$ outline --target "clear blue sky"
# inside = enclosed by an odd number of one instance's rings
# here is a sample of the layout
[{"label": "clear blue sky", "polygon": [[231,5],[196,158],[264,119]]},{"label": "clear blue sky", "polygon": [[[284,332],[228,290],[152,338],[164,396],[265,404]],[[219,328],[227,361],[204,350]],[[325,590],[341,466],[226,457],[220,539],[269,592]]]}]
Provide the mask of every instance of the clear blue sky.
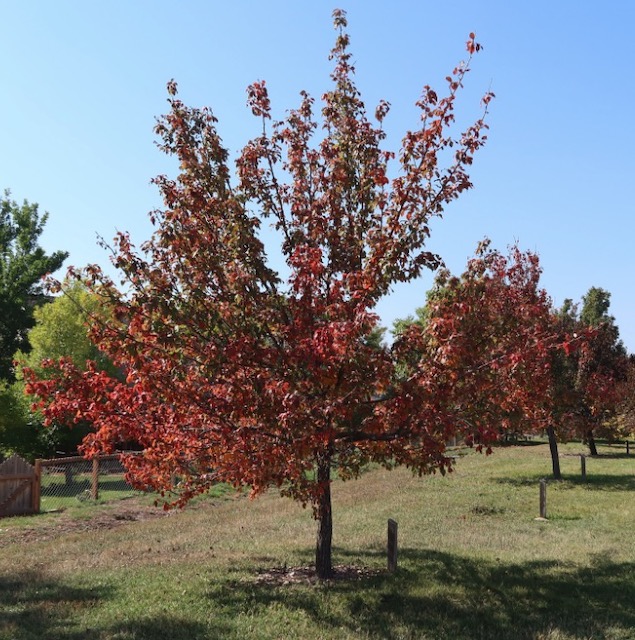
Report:
[{"label": "clear blue sky", "polygon": [[[635,2],[610,0],[462,1],[349,0],[338,4],[284,0],[219,2],[214,1],[116,0],[105,2],[31,0],[27,2],[0,0],[0,141],[0,188],[11,188],[14,199],[35,201],[51,215],[42,241],[47,250],[69,250],[69,265],[108,264],[108,256],[96,245],[96,233],[110,239],[117,229],[130,231],[138,245],[152,233],[146,213],[161,203],[149,179],[172,168],[154,145],[153,118],[166,110],[165,82],[174,77],[187,104],[212,106],[226,144],[234,153],[260,126],[245,107],[245,87],[256,79],[266,79],[277,116],[298,104],[298,92],[304,88],[317,98],[329,87],[328,53],[332,43],[331,12],[336,5],[347,10],[358,82],[370,112],[381,97],[394,105],[387,125],[395,148],[406,129],[417,126],[415,103],[424,83],[443,89],[443,79],[464,55],[464,41],[472,30],[485,49],[476,59],[458,108],[463,122],[479,117],[479,96],[491,88],[497,95],[490,115],[490,141],[477,157],[472,176],[475,187],[434,224],[429,248],[440,253],[453,271],[461,271],[479,240],[488,235],[501,250],[513,242],[539,253],[544,270],[543,284],[558,306],[567,296],[577,301],[593,285],[611,291],[611,308],[628,349],[635,352],[635,303],[632,280],[635,273],[635,206],[628,185],[633,184],[635,140],[635,74],[632,69]],[[385,325],[421,306],[432,277],[397,289],[379,308]]]}]

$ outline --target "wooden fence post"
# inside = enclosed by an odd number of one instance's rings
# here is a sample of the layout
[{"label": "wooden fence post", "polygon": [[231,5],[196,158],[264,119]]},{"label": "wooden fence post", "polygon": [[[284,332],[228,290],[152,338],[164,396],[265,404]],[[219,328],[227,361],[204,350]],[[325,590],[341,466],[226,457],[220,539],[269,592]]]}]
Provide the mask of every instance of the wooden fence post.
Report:
[{"label": "wooden fence post", "polygon": [[41,484],[42,470],[41,459],[36,459],[34,467],[34,476],[32,486],[32,508],[34,513],[39,513],[41,508]]},{"label": "wooden fence post", "polygon": [[630,445],[629,440],[626,440],[626,455],[630,455]]},{"label": "wooden fence post", "polygon": [[547,483],[545,479],[540,479],[540,518],[547,519]]},{"label": "wooden fence post", "polygon": [[388,524],[387,558],[387,567],[389,572],[395,572],[397,567],[398,545],[398,541],[397,537],[398,531],[398,525],[396,521],[389,519]]},{"label": "wooden fence post", "polygon": [[586,456],[583,454],[580,455],[581,467],[581,471],[582,479],[586,480]]},{"label": "wooden fence post", "polygon": [[92,460],[92,476],[91,497],[93,500],[97,500],[99,496],[99,456],[95,455]]}]

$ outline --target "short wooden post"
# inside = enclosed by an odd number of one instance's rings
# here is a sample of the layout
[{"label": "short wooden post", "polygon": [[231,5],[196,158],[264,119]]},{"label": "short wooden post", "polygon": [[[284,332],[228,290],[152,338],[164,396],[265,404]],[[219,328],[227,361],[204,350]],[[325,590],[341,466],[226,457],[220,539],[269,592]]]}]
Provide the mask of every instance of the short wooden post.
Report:
[{"label": "short wooden post", "polygon": [[581,467],[581,471],[582,479],[586,480],[586,457],[583,453],[580,456]]},{"label": "short wooden post", "polygon": [[92,458],[92,476],[91,497],[93,500],[97,500],[99,496],[99,456],[97,455]]},{"label": "short wooden post", "polygon": [[40,459],[36,459],[34,467],[34,476],[32,486],[32,509],[34,513],[39,513],[41,506],[41,471],[42,467]]},{"label": "short wooden post", "polygon": [[545,479],[540,479],[540,518],[547,519],[547,483]]},{"label": "short wooden post", "polygon": [[388,522],[387,558],[387,567],[389,572],[395,572],[397,567],[398,545],[397,535],[398,533],[398,523],[390,518]]},{"label": "short wooden post", "polygon": [[630,455],[630,443],[627,439],[626,442],[626,455]]}]

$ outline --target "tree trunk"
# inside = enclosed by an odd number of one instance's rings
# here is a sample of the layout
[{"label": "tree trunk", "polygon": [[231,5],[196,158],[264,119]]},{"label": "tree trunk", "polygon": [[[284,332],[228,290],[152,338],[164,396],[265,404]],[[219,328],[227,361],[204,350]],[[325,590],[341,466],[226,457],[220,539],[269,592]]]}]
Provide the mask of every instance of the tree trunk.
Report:
[{"label": "tree trunk", "polygon": [[593,456],[598,456],[598,453],[593,433],[593,432],[590,428],[587,432],[586,437],[587,443],[589,447],[590,455]]},{"label": "tree trunk", "polygon": [[317,475],[320,491],[317,507],[317,514],[318,526],[315,564],[317,577],[321,580],[329,579],[333,575],[332,566],[332,517],[330,480],[331,460],[330,454],[326,453],[318,459]]},{"label": "tree trunk", "polygon": [[547,429],[550,450],[552,462],[553,477],[557,480],[561,480],[562,478],[559,461],[558,448],[555,433],[553,426],[549,426]]}]

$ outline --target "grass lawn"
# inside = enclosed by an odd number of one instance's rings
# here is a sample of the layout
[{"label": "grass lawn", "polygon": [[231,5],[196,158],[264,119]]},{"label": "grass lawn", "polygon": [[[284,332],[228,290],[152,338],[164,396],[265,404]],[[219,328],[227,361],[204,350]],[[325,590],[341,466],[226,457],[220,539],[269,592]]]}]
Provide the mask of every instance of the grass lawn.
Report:
[{"label": "grass lawn", "polygon": [[[198,501],[185,510],[161,517],[143,497],[55,514],[0,520],[0,640],[103,640],[321,638],[413,639],[616,640],[635,639],[635,550],[633,542],[635,459],[619,447],[600,447],[601,457],[587,460],[587,481],[580,478],[580,444],[561,447],[563,482],[548,484],[548,521],[539,521],[539,479],[549,474],[550,462],[547,444],[497,448],[491,457],[468,453],[450,476],[417,478],[405,471],[371,470],[356,482],[334,482],[334,563],[367,568],[364,578],[315,585],[302,580],[288,584],[272,584],[263,578],[271,569],[311,564],[316,530],[309,511],[272,493],[254,501],[226,494]],[[385,573],[386,522],[389,517],[399,522],[399,568],[395,574]]]}]

